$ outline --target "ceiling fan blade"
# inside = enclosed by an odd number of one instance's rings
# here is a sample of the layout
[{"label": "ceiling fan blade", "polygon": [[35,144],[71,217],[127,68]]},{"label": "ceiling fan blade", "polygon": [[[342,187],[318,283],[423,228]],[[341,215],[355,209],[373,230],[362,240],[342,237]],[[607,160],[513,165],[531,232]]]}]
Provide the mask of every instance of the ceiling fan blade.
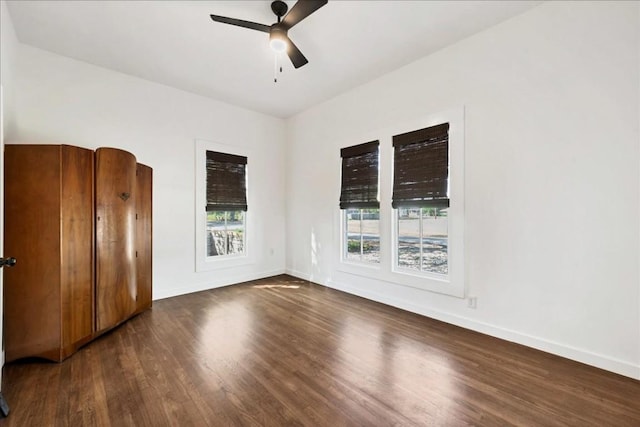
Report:
[{"label": "ceiling fan blade", "polygon": [[296,69],[299,68],[308,63],[308,60],[291,40],[287,35],[287,54]]},{"label": "ceiling fan blade", "polygon": [[298,0],[296,4],[292,8],[282,21],[281,24],[284,28],[288,30],[311,14],[321,7],[328,3],[328,0]]},{"label": "ceiling fan blade", "polygon": [[238,19],[225,17],[211,14],[210,16],[213,21],[224,23],[251,29],[269,33],[271,27],[267,25]]}]

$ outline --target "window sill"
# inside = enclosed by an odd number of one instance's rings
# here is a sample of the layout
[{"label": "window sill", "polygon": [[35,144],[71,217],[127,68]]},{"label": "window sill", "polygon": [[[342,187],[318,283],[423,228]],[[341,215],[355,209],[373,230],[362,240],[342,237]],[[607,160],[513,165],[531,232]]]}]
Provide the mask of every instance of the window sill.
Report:
[{"label": "window sill", "polygon": [[253,260],[246,253],[241,255],[231,255],[211,257],[207,257],[204,259],[199,261],[196,266],[196,272],[203,272],[249,265],[253,264]]},{"label": "window sill", "polygon": [[348,272],[353,269],[363,269],[373,271],[380,271],[381,267],[380,268],[380,263],[370,263],[359,261],[353,261],[342,259],[340,261],[340,267],[339,269],[343,271]]},{"label": "window sill", "polygon": [[338,265],[337,270],[342,273],[362,277],[373,280],[383,282],[396,286],[403,286],[418,289],[424,291],[437,293],[459,298],[464,298],[464,285],[462,281],[455,282],[451,280],[451,276],[445,276],[425,273],[421,274],[415,274],[409,271],[397,270],[388,270],[381,265],[370,265],[347,262],[341,260]]},{"label": "window sill", "polygon": [[445,283],[450,283],[450,279],[448,274],[446,275],[434,273],[425,272],[413,270],[397,267],[392,270],[393,275],[394,274],[419,279],[423,279],[432,280]]}]

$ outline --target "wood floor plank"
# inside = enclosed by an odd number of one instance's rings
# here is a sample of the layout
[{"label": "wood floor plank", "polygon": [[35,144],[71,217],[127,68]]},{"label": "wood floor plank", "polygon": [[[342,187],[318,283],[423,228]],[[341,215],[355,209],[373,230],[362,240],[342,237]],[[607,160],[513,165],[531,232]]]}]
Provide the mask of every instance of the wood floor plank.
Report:
[{"label": "wood floor plank", "polygon": [[275,277],[154,302],[152,308],[85,347],[64,362],[19,361],[5,365],[3,392],[11,407],[10,417],[0,421],[1,427],[32,426],[328,426],[640,426],[640,382],[565,359],[369,301],[288,276]]}]

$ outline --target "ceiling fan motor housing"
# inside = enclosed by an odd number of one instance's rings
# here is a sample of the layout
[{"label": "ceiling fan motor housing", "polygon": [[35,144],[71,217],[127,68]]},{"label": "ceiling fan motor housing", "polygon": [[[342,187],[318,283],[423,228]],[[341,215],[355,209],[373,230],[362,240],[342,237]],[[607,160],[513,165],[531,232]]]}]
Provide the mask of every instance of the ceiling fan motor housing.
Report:
[{"label": "ceiling fan motor housing", "polygon": [[283,16],[287,13],[288,9],[288,8],[287,4],[283,1],[279,0],[276,0],[271,3],[271,8],[273,12],[278,18],[278,22],[280,22],[282,16]]}]

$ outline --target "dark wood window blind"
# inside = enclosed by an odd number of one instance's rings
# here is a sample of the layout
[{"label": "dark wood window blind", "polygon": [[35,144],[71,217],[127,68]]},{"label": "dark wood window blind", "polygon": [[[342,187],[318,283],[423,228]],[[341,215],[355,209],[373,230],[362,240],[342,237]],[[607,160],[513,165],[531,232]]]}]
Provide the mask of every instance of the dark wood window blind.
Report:
[{"label": "dark wood window blind", "polygon": [[340,200],[340,209],[357,208],[379,208],[378,193],[378,162],[379,140],[340,149],[341,150],[342,164],[342,181]]},{"label": "dark wood window blind", "polygon": [[434,126],[394,136],[393,135],[394,156],[394,177],[392,203],[392,208],[407,207],[449,207],[449,201],[447,192],[448,186],[448,168],[449,164],[448,151],[448,138],[449,122]]},{"label": "dark wood window blind", "polygon": [[207,200],[206,211],[216,211],[247,210],[246,187],[246,171],[247,159],[246,157],[211,151],[206,151],[206,194]]}]

